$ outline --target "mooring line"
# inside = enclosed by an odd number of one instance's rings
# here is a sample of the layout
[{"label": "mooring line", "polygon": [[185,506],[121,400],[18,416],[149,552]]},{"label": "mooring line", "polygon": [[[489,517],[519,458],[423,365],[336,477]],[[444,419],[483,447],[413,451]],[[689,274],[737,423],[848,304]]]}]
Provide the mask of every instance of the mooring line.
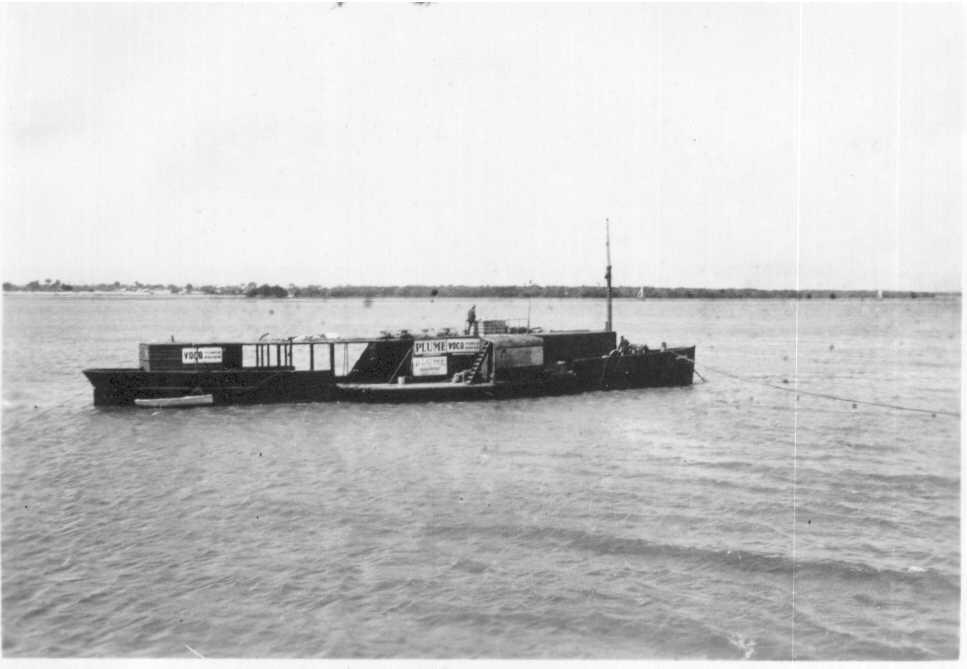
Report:
[{"label": "mooring line", "polygon": [[[940,415],[961,418],[960,412],[933,409],[857,399],[825,393],[804,390],[800,388],[787,387],[768,382],[746,377],[718,368],[703,364],[703,370],[709,371],[747,383],[765,386],[780,391],[794,393],[798,395],[806,395],[831,400],[904,411],[925,413],[933,415]],[[685,356],[677,356],[686,360],[692,361]],[[699,374],[703,381],[707,382],[706,378]]]}]

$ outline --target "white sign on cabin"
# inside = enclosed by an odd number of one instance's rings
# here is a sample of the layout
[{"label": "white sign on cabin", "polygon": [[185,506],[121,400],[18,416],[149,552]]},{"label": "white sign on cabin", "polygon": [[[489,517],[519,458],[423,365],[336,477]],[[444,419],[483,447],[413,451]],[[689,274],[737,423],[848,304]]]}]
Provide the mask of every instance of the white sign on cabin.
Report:
[{"label": "white sign on cabin", "polygon": [[203,347],[201,348],[181,348],[182,364],[218,364],[222,363],[222,347]]},{"label": "white sign on cabin", "polygon": [[481,349],[481,340],[474,338],[468,338],[466,339],[447,339],[447,352],[453,354],[475,354]]},{"label": "white sign on cabin", "polygon": [[414,341],[413,356],[434,356],[448,353],[453,354],[475,354],[479,349],[481,343],[479,339],[473,338],[464,338],[460,339],[438,339],[418,340]]},{"label": "white sign on cabin", "polygon": [[431,357],[414,357],[412,360],[412,370],[413,376],[443,376],[447,375],[447,356],[433,356]]},{"label": "white sign on cabin", "polygon": [[446,353],[446,340],[440,339],[434,340],[415,340],[413,346],[413,356],[434,356]]}]

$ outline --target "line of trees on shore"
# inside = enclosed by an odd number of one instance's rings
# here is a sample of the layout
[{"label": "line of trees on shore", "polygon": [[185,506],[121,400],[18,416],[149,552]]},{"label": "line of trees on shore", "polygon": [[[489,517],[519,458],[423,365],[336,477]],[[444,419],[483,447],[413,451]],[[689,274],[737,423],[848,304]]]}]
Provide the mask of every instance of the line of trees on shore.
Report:
[{"label": "line of trees on shore", "polygon": [[288,297],[291,291],[278,285],[270,286],[266,284],[258,285],[253,282],[247,284],[220,286],[210,284],[196,285],[189,283],[183,285],[173,284],[147,284],[136,281],[132,284],[116,281],[112,283],[80,284],[71,284],[47,278],[43,282],[35,280],[22,285],[5,282],[2,285],[4,292],[47,292],[60,293],[67,292],[84,293],[82,292],[188,295],[195,294],[258,297]]},{"label": "line of trees on shore", "polygon": [[[286,286],[250,283],[226,286],[160,284],[124,283],[70,284],[49,279],[35,280],[23,285],[3,282],[3,292],[102,292],[187,295],[191,294],[279,298],[292,297],[315,298],[386,298],[397,297],[420,298],[432,297],[475,298],[606,298],[605,286],[524,285],[480,286],[458,285],[429,286],[425,285],[382,286],[348,285],[328,287],[318,285],[298,286],[291,284]],[[959,292],[943,293],[914,291],[890,291],[856,290],[770,290],[743,288],[710,289],[703,288],[636,286],[617,286],[612,289],[615,298],[672,299],[785,299],[889,298],[929,298],[939,296],[960,296]]]}]

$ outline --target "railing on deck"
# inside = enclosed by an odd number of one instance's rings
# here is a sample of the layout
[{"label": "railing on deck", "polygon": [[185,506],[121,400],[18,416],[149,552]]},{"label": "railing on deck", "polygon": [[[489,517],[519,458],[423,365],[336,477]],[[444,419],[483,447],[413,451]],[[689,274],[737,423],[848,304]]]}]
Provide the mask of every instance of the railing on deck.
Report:
[{"label": "railing on deck", "polygon": [[330,371],[334,369],[333,343],[329,342],[262,342],[250,344],[242,344],[242,367],[259,369],[274,368],[289,368],[302,371]]}]

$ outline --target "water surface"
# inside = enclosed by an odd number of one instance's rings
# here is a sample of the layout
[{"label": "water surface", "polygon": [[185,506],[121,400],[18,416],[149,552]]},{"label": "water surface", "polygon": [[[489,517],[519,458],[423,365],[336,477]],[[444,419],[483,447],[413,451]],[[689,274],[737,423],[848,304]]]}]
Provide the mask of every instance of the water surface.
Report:
[{"label": "water surface", "polygon": [[[948,412],[959,412],[960,301],[935,300],[617,301],[615,329],[636,343],[698,346],[698,369],[709,381],[689,388],[641,390],[486,403],[407,405],[302,404],[163,411],[93,408],[83,366],[136,366],[138,341],[255,339],[261,334],[376,334],[381,329],[459,326],[468,304],[455,300],[307,300],[9,295],[4,298],[2,500],[3,653],[8,656],[191,656],[296,657],[513,657],[835,659],[929,659],[958,657],[960,419],[827,400],[769,388],[765,384]],[[479,318],[527,317],[546,328],[601,328],[603,304],[576,300],[476,300]]]}]

